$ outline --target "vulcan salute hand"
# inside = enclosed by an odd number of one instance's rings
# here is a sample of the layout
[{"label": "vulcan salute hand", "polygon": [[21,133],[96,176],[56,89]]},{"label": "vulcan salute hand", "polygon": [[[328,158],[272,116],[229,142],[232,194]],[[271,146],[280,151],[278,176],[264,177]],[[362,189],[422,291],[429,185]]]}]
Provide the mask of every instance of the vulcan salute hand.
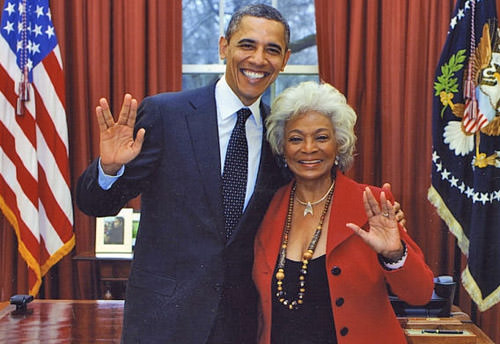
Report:
[{"label": "vulcan salute hand", "polygon": [[396,261],[402,257],[404,253],[404,248],[401,242],[394,207],[386,198],[385,192],[382,191],[380,195],[380,206],[368,187],[366,187],[363,196],[363,202],[368,219],[369,229],[365,231],[357,225],[352,223],[345,224],[350,228],[366,242],[373,250],[387,259],[392,261]]},{"label": "vulcan salute hand", "polygon": [[121,110],[117,121],[115,123],[106,99],[102,97],[99,101],[100,105],[96,107],[96,115],[100,131],[100,151],[101,165],[105,173],[109,175],[115,175],[121,166],[133,160],[141,151],[145,133],[145,129],[142,128],[138,130],[135,141],[133,137],[133,131],[135,123],[137,111],[137,100],[132,98],[131,94],[125,94]]}]

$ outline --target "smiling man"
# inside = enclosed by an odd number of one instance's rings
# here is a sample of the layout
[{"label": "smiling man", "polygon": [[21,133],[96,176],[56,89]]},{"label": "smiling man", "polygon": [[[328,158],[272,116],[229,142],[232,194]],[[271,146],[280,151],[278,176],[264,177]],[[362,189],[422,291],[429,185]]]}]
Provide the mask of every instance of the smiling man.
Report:
[{"label": "smiling man", "polygon": [[221,58],[226,60],[226,71],[225,76],[227,83],[244,105],[248,106],[256,102],[277,77],[279,72],[283,71],[290,55],[287,45],[289,32],[285,28],[282,22],[269,20],[265,18],[250,16],[245,16],[235,23],[237,27],[231,28],[231,23],[225,37],[220,37],[219,48]]},{"label": "smiling man", "polygon": [[115,215],[132,198],[141,195],[141,220],[137,236],[132,267],[127,287],[122,338],[122,343],[256,343],[256,291],[251,278],[254,236],[274,192],[285,182],[264,138],[264,121],[270,108],[261,102],[261,96],[285,67],[290,55],[288,47],[290,34],[288,24],[277,10],[267,5],[253,5],[239,10],[232,16],[225,35],[219,41],[220,57],[226,60],[226,72],[217,82],[202,88],[175,93],[165,93],[146,98],[139,107],[131,95],[125,95],[119,118],[115,123],[106,99],[101,99],[96,114],[100,129],[100,155],[80,177],[77,190],[77,204],[85,213],[95,216]]}]

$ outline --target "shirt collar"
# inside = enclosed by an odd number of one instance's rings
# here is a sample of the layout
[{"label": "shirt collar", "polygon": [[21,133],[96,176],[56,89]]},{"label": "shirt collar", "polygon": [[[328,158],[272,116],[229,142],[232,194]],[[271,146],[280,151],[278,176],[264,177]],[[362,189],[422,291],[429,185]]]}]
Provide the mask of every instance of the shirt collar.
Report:
[{"label": "shirt collar", "polygon": [[252,116],[257,124],[261,126],[261,121],[260,106],[261,96],[252,104],[249,106],[245,106],[233,91],[227,83],[225,73],[218,81],[216,85],[215,94],[216,101],[218,110],[222,119],[226,119],[235,113],[243,107],[247,107],[252,111]]}]

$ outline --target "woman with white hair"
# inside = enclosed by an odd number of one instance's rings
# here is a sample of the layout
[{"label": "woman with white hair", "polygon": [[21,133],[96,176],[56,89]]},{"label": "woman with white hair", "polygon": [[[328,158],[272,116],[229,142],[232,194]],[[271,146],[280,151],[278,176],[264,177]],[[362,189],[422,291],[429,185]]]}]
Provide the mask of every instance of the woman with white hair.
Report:
[{"label": "woman with white hair", "polygon": [[266,120],[268,140],[274,153],[280,157],[293,176],[292,181],[275,194],[255,239],[253,277],[260,296],[259,343],[406,343],[405,337],[388,298],[387,284],[401,300],[411,304],[425,304],[430,300],[433,288],[433,273],[425,263],[422,252],[397,221],[390,191],[358,183],[342,174],[352,165],[356,138],[354,131],[356,114],[339,91],[327,83],[304,82],[283,92],[272,105],[271,114]]}]

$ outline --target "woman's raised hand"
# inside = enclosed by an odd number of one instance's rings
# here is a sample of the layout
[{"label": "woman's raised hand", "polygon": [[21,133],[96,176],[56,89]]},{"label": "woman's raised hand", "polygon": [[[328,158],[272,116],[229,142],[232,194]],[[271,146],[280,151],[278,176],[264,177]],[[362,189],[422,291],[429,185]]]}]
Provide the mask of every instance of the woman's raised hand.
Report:
[{"label": "woman's raised hand", "polygon": [[137,111],[137,100],[133,98],[130,94],[125,94],[121,110],[117,121],[115,122],[107,101],[104,97],[99,100],[99,104],[96,108],[96,115],[100,131],[100,151],[101,165],[105,173],[114,176],[121,166],[133,160],[141,151],[145,133],[145,129],[141,128],[138,131],[134,141],[133,133]]},{"label": "woman's raised hand", "polygon": [[380,195],[380,206],[369,188],[367,186],[363,194],[363,201],[368,220],[369,227],[367,231],[352,223],[345,224],[350,228],[366,242],[374,251],[390,260],[398,260],[404,253],[404,248],[401,242],[394,207],[386,198],[385,192],[382,191]]}]

